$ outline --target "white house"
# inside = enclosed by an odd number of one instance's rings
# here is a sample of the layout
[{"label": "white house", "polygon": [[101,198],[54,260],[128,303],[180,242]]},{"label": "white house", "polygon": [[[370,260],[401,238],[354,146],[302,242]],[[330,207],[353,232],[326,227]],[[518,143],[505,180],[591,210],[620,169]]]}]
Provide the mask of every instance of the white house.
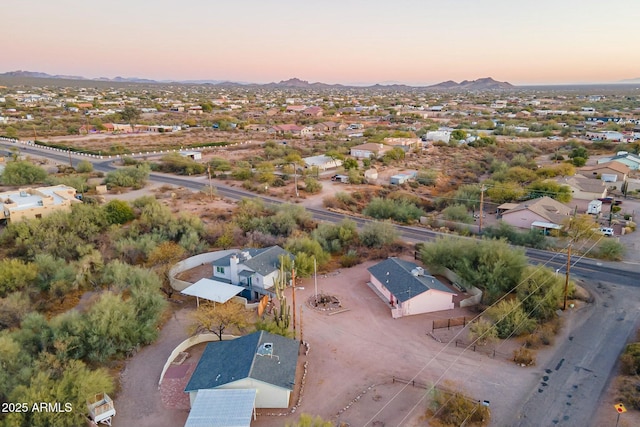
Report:
[{"label": "white house", "polygon": [[317,156],[307,157],[302,159],[305,163],[306,167],[316,167],[320,170],[324,170],[334,168],[341,166],[343,162],[339,159],[335,159],[329,156],[323,155],[319,155]]},{"label": "white house", "polygon": [[184,391],[188,393],[192,407],[200,391],[214,389],[230,389],[255,390],[255,408],[288,408],[295,383],[299,344],[296,340],[262,331],[258,331],[232,340],[211,342],[206,347]]},{"label": "white house", "polygon": [[414,263],[391,257],[369,268],[370,276],[369,287],[389,306],[393,319],[405,316],[444,310],[453,309],[454,305],[453,298],[456,294],[436,278]]},{"label": "white house", "polygon": [[356,158],[377,158],[381,156],[385,153],[393,149],[394,148],[387,145],[372,143],[366,143],[352,147],[350,151],[350,155]]},{"label": "white house", "polygon": [[447,129],[438,129],[440,130],[432,131],[428,131],[426,134],[426,140],[431,141],[438,141],[446,143],[448,143],[450,139],[451,135],[451,131]]},{"label": "white house", "polygon": [[509,204],[505,204],[498,207],[498,210],[502,212],[501,217],[503,221],[515,227],[527,229],[535,228],[556,229],[560,229],[563,222],[573,213],[572,209],[549,197],[545,196],[540,198],[529,200],[517,205]]},{"label": "white house", "polygon": [[266,248],[258,249],[251,248],[238,251],[218,259],[212,263],[213,269],[213,279],[219,281],[244,287],[245,291],[241,295],[250,300],[254,300],[258,299],[263,295],[272,295],[273,293],[269,290],[273,287],[279,271],[280,261],[280,256],[291,257],[293,256],[279,246],[274,246]]}]

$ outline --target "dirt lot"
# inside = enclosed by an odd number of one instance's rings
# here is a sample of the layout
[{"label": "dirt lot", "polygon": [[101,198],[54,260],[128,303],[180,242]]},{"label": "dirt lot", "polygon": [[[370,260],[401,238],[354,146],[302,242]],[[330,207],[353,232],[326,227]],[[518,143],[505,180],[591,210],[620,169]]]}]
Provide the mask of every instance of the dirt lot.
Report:
[{"label": "dirt lot", "polygon": [[[424,416],[427,405],[427,390],[433,382],[444,388],[462,390],[474,399],[490,401],[493,418],[499,420],[520,399],[515,390],[529,391],[537,379],[534,369],[516,366],[508,360],[516,343],[512,342],[496,346],[497,356],[493,358],[482,352],[474,352],[447,342],[467,338],[461,327],[434,331],[435,339],[430,334],[433,320],[471,314],[459,309],[392,320],[388,307],[366,286],[370,262],[318,278],[318,292],[338,296],[344,311],[332,315],[316,310],[304,303],[315,294],[313,279],[302,280],[296,293],[298,316],[298,331],[310,345],[310,353],[301,360],[309,362],[301,405],[294,415],[270,416],[261,411],[253,425],[259,427],[282,427],[285,423],[297,419],[298,413],[308,413],[354,426],[373,425],[396,425],[411,426],[424,425]],[[186,410],[168,406],[157,386],[161,368],[174,345],[185,337],[189,311],[193,308],[188,304],[179,308],[163,329],[160,340],[129,361],[123,376],[123,386],[116,402],[119,411],[115,426],[164,427],[182,425],[187,415]],[[551,355],[552,349],[547,349],[538,354],[539,363]],[[568,314],[565,320],[568,330],[577,311]],[[416,386],[394,381],[394,377],[404,380],[416,380]],[[187,361],[193,365],[198,360],[195,355]]]}]

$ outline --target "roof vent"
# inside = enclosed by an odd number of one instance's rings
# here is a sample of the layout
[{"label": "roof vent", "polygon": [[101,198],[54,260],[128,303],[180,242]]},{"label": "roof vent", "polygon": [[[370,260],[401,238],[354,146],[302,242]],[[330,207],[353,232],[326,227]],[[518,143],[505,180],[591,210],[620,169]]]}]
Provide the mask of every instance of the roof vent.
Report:
[{"label": "roof vent", "polygon": [[411,274],[415,277],[422,276],[424,275],[424,269],[421,267],[417,267],[411,270]]},{"label": "roof vent", "polygon": [[261,356],[269,356],[269,357],[273,356],[273,343],[264,343],[257,349],[257,354]]}]

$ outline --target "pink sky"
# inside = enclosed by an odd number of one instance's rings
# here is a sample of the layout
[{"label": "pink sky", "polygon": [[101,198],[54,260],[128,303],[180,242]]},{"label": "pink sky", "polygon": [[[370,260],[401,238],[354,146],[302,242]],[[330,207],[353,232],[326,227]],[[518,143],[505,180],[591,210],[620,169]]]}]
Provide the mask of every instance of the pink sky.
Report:
[{"label": "pink sky", "polygon": [[106,4],[74,0],[41,1],[24,0],[3,5],[5,19],[0,30],[0,39],[4,40],[0,71],[24,70],[95,77],[135,76],[162,80],[213,79],[263,83],[297,77],[305,80],[332,83],[374,83],[391,81],[412,84],[429,84],[451,79],[456,81],[489,76],[516,84],[611,82],[640,76],[640,50],[636,47],[640,14],[637,0],[610,0],[605,4],[591,0],[541,0],[526,3],[501,0],[454,0],[437,2],[429,0],[401,0],[394,2],[352,0],[313,2],[286,0],[226,2],[195,0],[184,2],[157,0],[153,2],[115,0]]}]

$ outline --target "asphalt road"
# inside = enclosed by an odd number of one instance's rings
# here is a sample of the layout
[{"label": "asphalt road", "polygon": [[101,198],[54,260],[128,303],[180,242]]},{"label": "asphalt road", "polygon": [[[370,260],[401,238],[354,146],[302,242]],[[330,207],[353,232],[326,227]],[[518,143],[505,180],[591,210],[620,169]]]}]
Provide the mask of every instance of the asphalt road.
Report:
[{"label": "asphalt road", "polygon": [[629,336],[636,330],[640,317],[638,306],[640,299],[636,290],[628,287],[611,284],[600,283],[591,289],[596,301],[586,312],[578,325],[564,342],[560,344],[554,356],[547,365],[536,367],[535,376],[530,394],[512,411],[512,418],[500,420],[497,425],[504,426],[535,427],[544,426],[594,426],[595,414],[599,406],[599,400],[607,385],[610,375]]}]

